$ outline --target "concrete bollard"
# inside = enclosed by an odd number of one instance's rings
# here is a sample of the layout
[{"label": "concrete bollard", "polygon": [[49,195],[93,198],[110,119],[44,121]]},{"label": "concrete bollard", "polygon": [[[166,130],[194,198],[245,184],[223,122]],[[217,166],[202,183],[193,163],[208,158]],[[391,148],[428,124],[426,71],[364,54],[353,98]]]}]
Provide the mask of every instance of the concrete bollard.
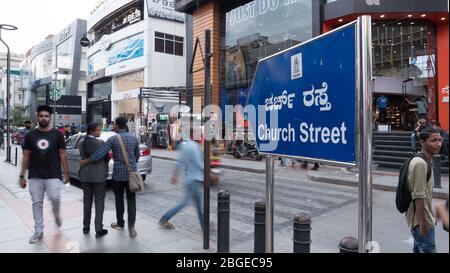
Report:
[{"label": "concrete bollard", "polygon": [[254,208],[255,212],[254,229],[254,253],[265,253],[265,242],[266,242],[265,238],[266,204],[267,203],[263,200],[258,200],[255,202],[255,206]]},{"label": "concrete bollard", "polygon": [[358,253],[358,242],[356,238],[350,237],[346,237],[340,241],[338,248],[339,246],[339,253]]},{"label": "concrete bollard", "polygon": [[225,190],[220,190],[218,193],[218,205],[217,210],[218,224],[217,237],[218,235],[217,244],[217,251],[220,253],[229,253],[230,249],[229,245],[229,241],[230,235],[229,237],[230,230],[229,232],[230,222],[230,193]]},{"label": "concrete bollard", "polygon": [[294,253],[310,253],[311,237],[311,219],[307,214],[301,213],[294,217],[293,222],[293,249]]}]

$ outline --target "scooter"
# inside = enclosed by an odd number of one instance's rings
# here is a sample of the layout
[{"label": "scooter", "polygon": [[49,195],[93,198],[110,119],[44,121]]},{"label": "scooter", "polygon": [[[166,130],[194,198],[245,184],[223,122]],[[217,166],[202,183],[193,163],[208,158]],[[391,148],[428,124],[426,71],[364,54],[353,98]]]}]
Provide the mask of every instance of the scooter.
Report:
[{"label": "scooter", "polygon": [[242,140],[238,140],[233,147],[232,152],[232,153],[235,158],[239,158],[244,157],[254,158],[259,161],[263,160],[263,156],[259,154],[259,153],[256,146],[256,142],[254,141],[242,142]]}]

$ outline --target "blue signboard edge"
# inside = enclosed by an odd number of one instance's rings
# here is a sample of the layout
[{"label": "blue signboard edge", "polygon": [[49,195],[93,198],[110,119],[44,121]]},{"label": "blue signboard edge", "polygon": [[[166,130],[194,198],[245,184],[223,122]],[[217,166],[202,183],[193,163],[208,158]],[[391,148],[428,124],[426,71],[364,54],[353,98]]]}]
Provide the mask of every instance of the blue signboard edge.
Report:
[{"label": "blue signboard edge", "polygon": [[[356,167],[358,166],[356,153],[358,148],[358,141],[355,142],[355,161],[350,162],[327,160],[322,159],[307,157],[295,156],[291,156],[273,153],[261,152],[258,145],[256,145],[259,154],[264,156],[281,157],[301,160],[320,163],[324,163],[330,165],[349,167]],[[261,62],[282,54],[286,52],[305,45],[314,41],[333,34],[342,30],[349,27],[353,26],[356,28],[357,24],[357,20],[355,20],[337,28],[296,45],[261,59],[258,62],[255,71],[258,71],[258,68]],[[254,77],[251,84],[249,89],[249,93],[247,98],[246,105],[247,106],[250,98],[251,92],[253,89],[254,81],[256,77]],[[358,126],[358,120],[357,115],[358,111],[358,107],[355,103],[355,126]],[[355,140],[359,139],[357,130],[354,130],[354,134]],[[355,81],[355,98],[357,98],[358,89]]]}]

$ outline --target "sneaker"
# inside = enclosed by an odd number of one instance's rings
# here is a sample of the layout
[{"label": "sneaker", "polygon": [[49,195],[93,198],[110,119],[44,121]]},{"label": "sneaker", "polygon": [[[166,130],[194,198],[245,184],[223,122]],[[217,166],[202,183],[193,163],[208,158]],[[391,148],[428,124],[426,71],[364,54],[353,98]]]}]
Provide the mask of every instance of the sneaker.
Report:
[{"label": "sneaker", "polygon": [[112,223],[111,226],[111,228],[118,230],[123,230],[124,228],[124,226],[122,225],[117,224],[119,223]]},{"label": "sneaker", "polygon": [[90,228],[89,227],[85,227],[84,229],[83,227],[83,234],[85,234],[85,235],[89,233],[90,232]]},{"label": "sneaker", "polygon": [[168,229],[173,229],[176,227],[171,223],[166,220],[162,219],[159,221],[159,225],[163,228]]},{"label": "sneaker", "polygon": [[137,236],[137,233],[134,227],[129,227],[129,234],[131,238],[133,238]]},{"label": "sneaker", "polygon": [[35,232],[31,238],[30,237],[29,243],[32,244],[36,243],[42,239],[43,237],[43,232]]},{"label": "sneaker", "polygon": [[98,238],[102,237],[106,235],[107,235],[108,231],[109,230],[103,229],[101,231],[97,232],[96,233],[95,237]]}]

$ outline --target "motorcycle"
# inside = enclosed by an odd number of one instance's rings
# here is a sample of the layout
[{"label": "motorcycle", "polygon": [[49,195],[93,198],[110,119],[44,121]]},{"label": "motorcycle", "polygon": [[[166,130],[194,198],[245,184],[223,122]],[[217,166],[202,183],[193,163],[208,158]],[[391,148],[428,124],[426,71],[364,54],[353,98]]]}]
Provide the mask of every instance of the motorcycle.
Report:
[{"label": "motorcycle", "polygon": [[256,142],[254,141],[243,142],[242,140],[237,140],[234,145],[232,151],[232,153],[235,158],[239,158],[244,157],[254,158],[259,161],[263,160],[263,156],[259,154],[258,150],[256,146]]}]

